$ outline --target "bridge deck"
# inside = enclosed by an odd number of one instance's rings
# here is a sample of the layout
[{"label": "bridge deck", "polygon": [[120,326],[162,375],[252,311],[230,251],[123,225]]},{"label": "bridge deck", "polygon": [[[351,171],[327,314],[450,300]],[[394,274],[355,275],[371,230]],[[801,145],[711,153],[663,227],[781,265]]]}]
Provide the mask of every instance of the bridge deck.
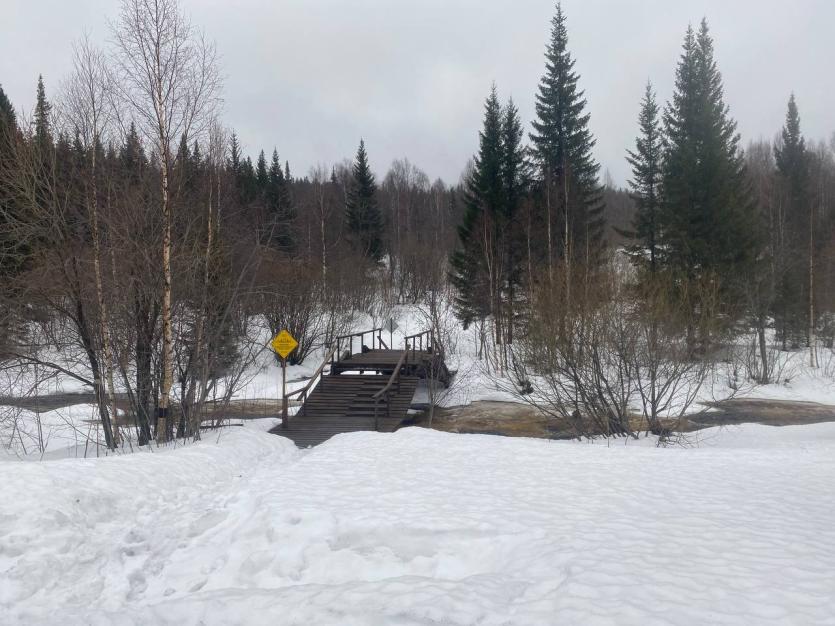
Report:
[{"label": "bridge deck", "polygon": [[[355,354],[337,361],[333,364],[331,372],[335,374],[352,371],[368,371],[391,372],[399,362],[406,350],[371,350],[369,351]],[[405,362],[405,366],[414,366],[422,364],[431,358],[431,353],[423,351],[415,351],[409,350]]]}]

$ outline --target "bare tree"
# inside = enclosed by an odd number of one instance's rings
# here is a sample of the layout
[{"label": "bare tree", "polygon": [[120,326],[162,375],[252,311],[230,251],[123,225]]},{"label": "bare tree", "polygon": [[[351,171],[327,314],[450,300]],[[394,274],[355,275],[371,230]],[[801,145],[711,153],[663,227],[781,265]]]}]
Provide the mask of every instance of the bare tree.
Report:
[{"label": "bare tree", "polygon": [[[206,184],[207,188],[206,207],[206,234],[199,304],[196,321],[194,355],[198,363],[195,368],[197,375],[188,377],[188,390],[183,396],[183,404],[191,413],[188,417],[189,424],[187,430],[199,438],[200,418],[201,408],[209,393],[211,372],[210,357],[207,334],[220,330],[208,324],[209,294],[212,289],[212,264],[217,244],[215,240],[221,213],[221,174],[224,164],[227,141],[225,131],[216,120],[209,128]],[[197,405],[195,408],[195,395],[197,395]],[[228,313],[224,311],[223,317]]]},{"label": "bare tree", "polygon": [[[630,419],[630,401],[635,393],[635,379],[632,356],[635,351],[636,336],[630,322],[627,289],[614,271],[600,272],[588,289],[578,283],[580,271],[573,273],[574,286],[566,288],[563,273],[577,269],[558,265],[536,291],[529,324],[525,334],[512,344],[512,385],[502,378],[498,385],[533,406],[545,416],[567,424],[577,437],[601,435],[610,436],[636,436],[636,431]],[[566,289],[575,294],[569,306],[565,305]]]},{"label": "bare tree", "polygon": [[116,46],[115,63],[119,81],[115,84],[121,101],[131,110],[140,127],[155,147],[159,161],[161,204],[164,225],[161,259],[163,279],[161,316],[162,326],[162,377],[157,422],[157,440],[166,440],[172,435],[169,417],[170,396],[173,383],[173,342],[172,319],[171,224],[172,220],[170,184],[175,142],[182,137],[195,138],[207,130],[219,103],[221,80],[218,72],[215,49],[201,34],[196,32],[181,11],[176,0],[123,0],[119,20],[111,26]]},{"label": "bare tree", "polygon": [[327,226],[333,212],[333,204],[329,190],[329,175],[328,168],[321,163],[310,169],[310,178],[312,182],[314,199],[314,211],[317,221],[321,261],[321,275],[323,285],[327,286],[328,254],[329,244],[327,234]]},{"label": "bare tree", "polygon": [[[719,326],[719,295],[716,281],[708,278],[687,282],[684,278],[671,276],[663,272],[657,272],[637,287],[637,298],[631,314],[630,332],[636,339],[633,350],[627,356],[632,362],[631,372],[635,379],[634,389],[648,431],[660,436],[662,443],[678,430],[684,417],[692,411],[708,378],[715,370],[715,361],[712,357],[717,346],[705,348],[701,354],[694,354],[693,347],[687,337],[689,328],[698,324],[698,336],[715,337]],[[691,305],[695,301],[699,303],[698,311]],[[710,409],[705,406],[698,412]]]},{"label": "bare tree", "polygon": [[[103,53],[92,46],[88,37],[84,36],[73,48],[73,73],[65,84],[64,103],[65,120],[70,129],[80,141],[88,160],[88,171],[85,177],[85,199],[91,231],[94,277],[98,310],[98,332],[103,350],[102,367],[106,382],[106,394],[112,426],[112,438],[108,443],[112,448],[119,444],[119,436],[116,415],[113,354],[108,311],[104,295],[102,272],[102,253],[99,208],[99,180],[100,176],[98,156],[104,136],[109,128],[111,108],[108,97],[112,88]],[[104,405],[101,380],[94,380],[101,414],[108,410]]]},{"label": "bare tree", "polygon": [[778,235],[783,225],[776,209],[774,182],[775,167],[772,146],[769,142],[760,141],[749,145],[746,155],[746,171],[751,183],[752,194],[758,209],[760,228],[769,235],[763,238],[760,252],[757,263],[753,266],[750,278],[746,282],[745,292],[750,320],[756,335],[756,343],[759,353],[759,364],[755,366],[757,372],[756,379],[762,384],[769,384],[773,371],[774,359],[769,357],[766,336],[766,329],[770,312],[774,309],[778,281],[784,271],[785,263],[784,255]]},{"label": "bare tree", "polygon": [[[461,380],[454,380],[454,372],[458,372],[458,344],[462,330],[456,318],[453,302],[454,296],[452,289],[445,277],[446,269],[445,259],[439,259],[436,265],[435,282],[418,308],[418,315],[422,322],[422,328],[430,330],[430,348],[434,356],[428,362],[426,376],[428,403],[428,427],[432,426],[436,410],[450,394],[454,385]],[[454,370],[448,369],[451,364]]]},{"label": "bare tree", "polygon": [[[657,274],[637,285],[629,269],[615,259],[597,272],[591,286],[577,283],[582,273],[575,264],[572,306],[559,306],[565,302],[561,287],[564,283],[559,265],[552,286],[545,280],[532,305],[530,322],[524,335],[513,344],[513,380],[498,379],[498,386],[539,410],[543,415],[565,425],[576,437],[613,436],[637,437],[644,423],[647,431],[659,435],[659,444],[667,443],[702,394],[703,387],[715,369],[714,355],[719,350],[718,293],[715,280],[707,279],[690,284],[682,278]],[[707,346],[703,341],[697,354],[690,338],[692,332],[713,342]]]}]

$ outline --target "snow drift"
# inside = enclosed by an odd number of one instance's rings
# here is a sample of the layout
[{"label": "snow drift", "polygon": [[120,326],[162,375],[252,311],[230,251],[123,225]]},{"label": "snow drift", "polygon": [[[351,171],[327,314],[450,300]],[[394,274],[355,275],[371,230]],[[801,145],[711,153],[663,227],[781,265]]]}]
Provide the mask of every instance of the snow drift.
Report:
[{"label": "snow drift", "polygon": [[835,617],[835,424],[779,428],[754,426],[708,431],[699,449],[659,449],[620,442],[611,446],[447,434],[412,428],[392,434],[362,433],[343,435],[307,452],[278,437],[237,428],[185,449],[98,459],[0,463],[0,622],[82,624],[396,624],[833,624]]}]

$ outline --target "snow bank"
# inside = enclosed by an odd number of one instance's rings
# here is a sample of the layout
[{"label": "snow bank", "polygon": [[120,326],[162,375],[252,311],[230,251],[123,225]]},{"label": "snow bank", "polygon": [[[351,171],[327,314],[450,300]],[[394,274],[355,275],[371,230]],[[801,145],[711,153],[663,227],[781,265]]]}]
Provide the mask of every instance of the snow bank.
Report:
[{"label": "snow bank", "polygon": [[10,406],[0,406],[0,460],[7,456],[12,457],[16,456],[33,460],[44,458],[57,458],[71,456],[97,456],[97,441],[103,453],[104,444],[96,405],[82,403],[52,410],[37,412]]},{"label": "snow bank", "polygon": [[242,429],[227,430],[221,438],[168,453],[150,453],[104,459],[0,464],[0,619],[1,623],[124,624],[395,624],[833,624],[835,604],[835,424],[776,429],[754,425],[707,432],[705,448],[661,449],[619,444],[607,446],[471,435],[453,435],[411,428],[394,434],[360,433],[340,436],[310,451],[299,452],[284,438]]},{"label": "snow bank", "polygon": [[[216,497],[238,491],[246,492],[253,467],[268,462],[277,468],[288,463],[300,453],[288,440],[242,429],[223,431],[221,446],[212,439],[177,450],[148,452],[98,459],[70,459],[40,463],[0,463],[0,623],[49,623],[63,620],[55,611],[88,608],[93,615],[96,607],[116,607],[143,597],[148,581],[162,575],[171,556],[186,547],[196,548],[202,535],[224,524],[232,528],[247,514],[241,508],[224,510],[217,506]],[[88,619],[77,615],[66,623],[86,623]]]}]

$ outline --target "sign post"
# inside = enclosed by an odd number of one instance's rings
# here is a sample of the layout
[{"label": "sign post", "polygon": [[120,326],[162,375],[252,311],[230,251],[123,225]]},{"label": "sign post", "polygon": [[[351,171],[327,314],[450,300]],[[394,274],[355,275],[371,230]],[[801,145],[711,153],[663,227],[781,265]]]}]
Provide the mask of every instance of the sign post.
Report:
[{"label": "sign post", "polygon": [[274,351],[281,358],[282,376],[282,427],[287,429],[288,417],[288,401],[286,391],[286,359],[297,347],[298,343],[292,335],[284,328],[273,338],[270,344]]},{"label": "sign post", "polygon": [[394,320],[391,317],[384,327],[384,329],[389,331],[390,337],[389,348],[393,350],[393,332],[398,329],[398,326]]}]

